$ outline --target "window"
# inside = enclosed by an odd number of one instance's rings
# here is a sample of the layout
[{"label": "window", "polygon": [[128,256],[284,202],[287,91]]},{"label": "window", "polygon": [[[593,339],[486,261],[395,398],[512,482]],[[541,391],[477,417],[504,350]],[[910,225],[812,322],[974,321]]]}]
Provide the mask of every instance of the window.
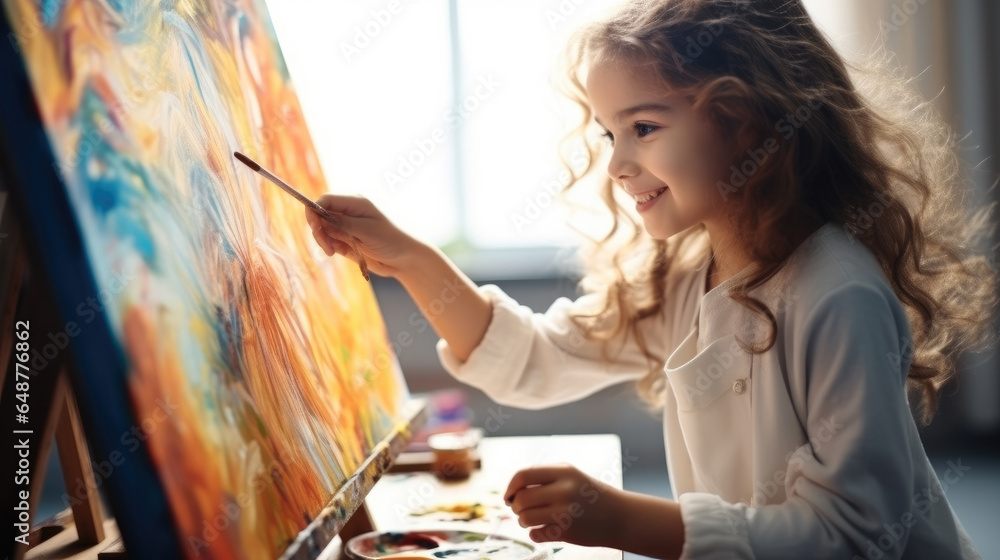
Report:
[{"label": "window", "polygon": [[[279,0],[267,4],[331,191],[364,194],[403,228],[436,243],[446,243],[459,233],[457,219],[460,201],[454,196],[453,155],[449,143],[435,140],[434,128],[443,128],[452,96],[452,79],[449,13],[447,1],[316,2],[309,0]],[[387,174],[400,175],[401,182],[387,182]]]},{"label": "window", "polygon": [[[561,136],[578,123],[574,105],[553,90],[557,59],[572,29],[618,1],[612,0],[369,0],[357,2],[317,2],[306,0],[279,0],[268,5],[331,190],[363,193],[403,229],[438,245],[460,261],[464,249],[493,249],[493,255],[529,256],[529,248],[542,249],[539,259],[551,261],[551,248],[576,245],[578,237],[566,224],[566,211],[552,196],[562,186],[557,148]],[[846,12],[829,7],[827,0],[806,0],[807,7],[820,25],[842,39]],[[577,197],[591,194],[583,184]]]},{"label": "window", "polygon": [[613,2],[606,0],[452,0],[337,2],[282,1],[269,3],[272,19],[331,189],[364,194],[401,227],[454,253],[462,248],[499,249],[551,248],[576,243],[552,194],[562,186],[557,148],[561,136],[578,122],[572,105],[551,87],[557,57],[574,26]]}]

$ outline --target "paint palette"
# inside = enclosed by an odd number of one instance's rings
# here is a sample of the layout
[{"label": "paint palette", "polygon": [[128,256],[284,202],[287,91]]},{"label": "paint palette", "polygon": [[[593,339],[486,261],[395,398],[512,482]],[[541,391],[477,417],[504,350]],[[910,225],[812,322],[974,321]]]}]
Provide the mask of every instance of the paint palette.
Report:
[{"label": "paint palette", "polygon": [[547,557],[547,550],[532,543],[522,542],[505,537],[476,532],[455,530],[416,530],[401,532],[373,532],[362,534],[348,541],[346,548],[347,555],[356,560],[458,560],[462,559],[477,560],[485,558],[503,560],[539,560]]}]

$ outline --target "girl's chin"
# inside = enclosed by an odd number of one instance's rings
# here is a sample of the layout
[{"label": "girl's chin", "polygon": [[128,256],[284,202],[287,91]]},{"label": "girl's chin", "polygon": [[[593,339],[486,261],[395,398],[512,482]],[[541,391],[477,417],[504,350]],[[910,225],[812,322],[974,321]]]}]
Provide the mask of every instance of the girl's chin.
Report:
[{"label": "girl's chin", "polygon": [[688,230],[696,224],[683,227],[676,224],[660,222],[656,222],[652,221],[644,223],[644,229],[650,237],[656,240],[666,240],[678,234]]},{"label": "girl's chin", "polygon": [[661,222],[656,222],[651,220],[644,222],[644,226],[645,230],[650,237],[657,240],[665,240],[681,231]]}]

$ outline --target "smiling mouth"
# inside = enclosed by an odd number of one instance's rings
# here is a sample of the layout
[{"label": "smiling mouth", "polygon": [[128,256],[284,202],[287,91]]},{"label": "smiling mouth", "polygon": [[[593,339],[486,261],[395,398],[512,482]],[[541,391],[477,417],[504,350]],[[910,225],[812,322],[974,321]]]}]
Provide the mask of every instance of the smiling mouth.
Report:
[{"label": "smiling mouth", "polygon": [[653,191],[643,195],[634,195],[635,201],[641,204],[645,203],[657,197],[667,190],[668,187],[665,186],[655,191]]}]

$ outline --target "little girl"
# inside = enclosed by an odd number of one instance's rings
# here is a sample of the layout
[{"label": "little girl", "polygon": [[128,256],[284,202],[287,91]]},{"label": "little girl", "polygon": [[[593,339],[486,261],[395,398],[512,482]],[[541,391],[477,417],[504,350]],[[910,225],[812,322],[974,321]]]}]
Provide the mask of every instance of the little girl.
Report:
[{"label": "little girl", "polygon": [[[610,151],[602,195],[615,226],[593,249],[582,298],[558,298],[545,313],[533,313],[493,285],[477,287],[437,249],[399,230],[364,197],[324,195],[319,204],[344,216],[342,230],[306,212],[316,240],[326,253],[353,257],[348,236],[354,236],[374,273],[399,279],[441,337],[436,348],[446,371],[504,404],[538,409],[577,400],[612,384],[635,380],[640,394],[661,409],[673,501],[615,489],[567,465],[530,467],[515,474],[504,497],[532,539],[612,547],[659,558],[708,559],[931,559],[980,558],[948,502],[923,449],[909,399],[919,399],[919,421],[928,424],[936,408],[938,390],[953,377],[960,352],[993,344],[998,274],[972,251],[990,215],[967,216],[961,204],[964,189],[952,134],[903,79],[880,65],[849,70],[797,0],[633,0],[609,17],[579,30],[567,52],[569,93],[582,105],[585,120],[577,131],[591,157],[567,189]],[[633,198],[642,228],[620,204]],[[598,141],[589,133],[596,125],[608,139]],[[620,231],[635,233],[620,243]]]}]

